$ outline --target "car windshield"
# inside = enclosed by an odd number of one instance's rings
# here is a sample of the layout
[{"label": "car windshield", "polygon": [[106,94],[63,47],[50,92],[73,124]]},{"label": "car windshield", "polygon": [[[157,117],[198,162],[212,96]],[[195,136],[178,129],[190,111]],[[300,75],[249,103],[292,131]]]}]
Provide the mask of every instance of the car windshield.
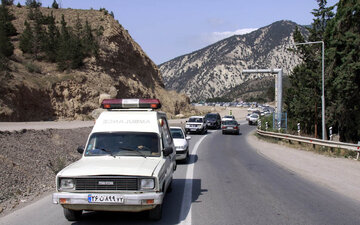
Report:
[{"label": "car windshield", "polygon": [[160,156],[159,145],[159,137],[156,133],[134,132],[116,132],[114,133],[93,133],[90,138],[87,146],[85,152],[85,156],[97,156],[101,155],[122,156],[145,156],[143,157],[152,156]]},{"label": "car windshield", "polygon": [[232,120],[233,116],[227,115],[229,116],[224,116],[224,118],[231,118]]},{"label": "car windshield", "polygon": [[203,121],[203,119],[201,118],[191,118],[190,117],[189,122],[197,122],[202,123]]},{"label": "car windshield", "polygon": [[170,128],[170,131],[173,138],[182,139],[184,139],[184,136],[182,131],[180,130],[182,129],[174,129]]},{"label": "car windshield", "polygon": [[227,120],[229,121],[225,121],[224,120],[223,125],[237,125],[237,122],[233,120]]},{"label": "car windshield", "polygon": [[258,118],[258,115],[256,114],[252,114],[251,117],[254,118]]},{"label": "car windshield", "polygon": [[216,119],[217,118],[217,114],[207,114],[206,117],[208,119],[212,118],[210,119]]}]

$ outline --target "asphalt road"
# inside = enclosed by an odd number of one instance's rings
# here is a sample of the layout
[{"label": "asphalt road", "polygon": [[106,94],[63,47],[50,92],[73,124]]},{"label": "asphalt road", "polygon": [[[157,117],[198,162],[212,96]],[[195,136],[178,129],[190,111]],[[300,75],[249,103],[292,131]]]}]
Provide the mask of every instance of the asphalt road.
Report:
[{"label": "asphalt road", "polygon": [[67,221],[64,217],[61,206],[51,204],[51,195],[35,203],[19,210],[0,219],[0,224],[26,224],[30,225],[53,224],[171,224],[322,224],[359,224],[360,218],[360,203],[347,198],[306,180],[262,157],[246,143],[246,135],[256,128],[241,124],[241,135],[222,135],[220,130],[211,130],[205,135],[191,135],[190,147],[192,152],[190,162],[186,164],[180,164],[174,175],[173,191],[164,198],[163,220],[156,222],[147,220],[146,213],[122,213],[88,212],[84,214],[81,221],[73,223]]}]

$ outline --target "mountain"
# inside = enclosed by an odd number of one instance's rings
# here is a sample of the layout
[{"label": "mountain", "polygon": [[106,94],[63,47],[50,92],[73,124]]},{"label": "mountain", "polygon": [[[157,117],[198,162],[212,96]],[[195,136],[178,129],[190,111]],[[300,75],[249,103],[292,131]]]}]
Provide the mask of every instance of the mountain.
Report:
[{"label": "mountain", "polygon": [[19,47],[19,39],[25,28],[24,22],[29,19],[30,8],[24,6],[20,7],[10,6],[9,10],[16,17],[12,22],[17,31],[18,35],[10,39],[15,47],[14,53],[8,61],[9,71],[0,71],[0,121],[26,121],[66,119],[92,119],[92,112],[100,106],[100,101],[104,98],[159,98],[162,103],[162,110],[168,113],[170,117],[180,113],[185,114],[192,110],[187,96],[171,91],[166,91],[158,68],[129,34],[106,10],[85,10],[40,8],[41,13],[46,16],[52,14],[56,19],[56,27],[60,27],[62,14],[68,26],[74,28],[80,20],[84,25],[87,20],[93,29],[93,36],[100,29],[103,35],[98,36],[99,50],[97,56],[89,57],[83,60],[83,66],[79,69],[68,69],[64,71],[59,71],[56,64],[23,53]]},{"label": "mountain", "polygon": [[[292,36],[296,26],[298,26],[301,32],[306,35],[307,31],[304,27],[300,26],[293,22],[282,20],[244,35],[236,35],[217,42],[209,46],[186,55],[181,56],[164,63],[159,66],[164,82],[166,88],[175,90],[189,96],[191,100],[205,100],[209,98],[220,97],[226,95],[241,84],[265,77],[274,76],[269,74],[246,74],[242,73],[242,69],[254,69],[283,68],[284,74],[288,74],[300,61],[300,58],[287,49],[295,45]],[[238,99],[242,96],[236,96]],[[269,84],[272,82],[265,82]]]}]

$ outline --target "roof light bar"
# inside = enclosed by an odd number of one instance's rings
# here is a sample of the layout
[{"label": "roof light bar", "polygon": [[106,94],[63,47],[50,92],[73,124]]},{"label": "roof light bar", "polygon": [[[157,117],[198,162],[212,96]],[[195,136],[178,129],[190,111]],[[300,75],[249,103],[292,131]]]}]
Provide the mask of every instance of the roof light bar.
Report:
[{"label": "roof light bar", "polygon": [[101,104],[102,109],[127,109],[146,108],[157,109],[161,108],[161,104],[159,100],[160,99],[104,99]]}]

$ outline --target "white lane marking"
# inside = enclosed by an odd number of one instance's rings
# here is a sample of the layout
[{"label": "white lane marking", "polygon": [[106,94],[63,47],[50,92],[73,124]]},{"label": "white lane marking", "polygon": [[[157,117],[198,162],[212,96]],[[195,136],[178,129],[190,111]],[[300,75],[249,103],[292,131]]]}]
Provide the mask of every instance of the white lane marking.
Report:
[{"label": "white lane marking", "polygon": [[[191,161],[189,163],[186,174],[185,186],[184,189],[182,201],[180,215],[181,225],[190,225],[191,223],[192,216],[191,215],[192,195],[193,184],[194,168],[194,159],[195,157],[192,157]],[[192,152],[190,153],[195,156],[197,153],[198,148],[201,143],[207,136],[208,135],[205,135],[196,143]]]}]

